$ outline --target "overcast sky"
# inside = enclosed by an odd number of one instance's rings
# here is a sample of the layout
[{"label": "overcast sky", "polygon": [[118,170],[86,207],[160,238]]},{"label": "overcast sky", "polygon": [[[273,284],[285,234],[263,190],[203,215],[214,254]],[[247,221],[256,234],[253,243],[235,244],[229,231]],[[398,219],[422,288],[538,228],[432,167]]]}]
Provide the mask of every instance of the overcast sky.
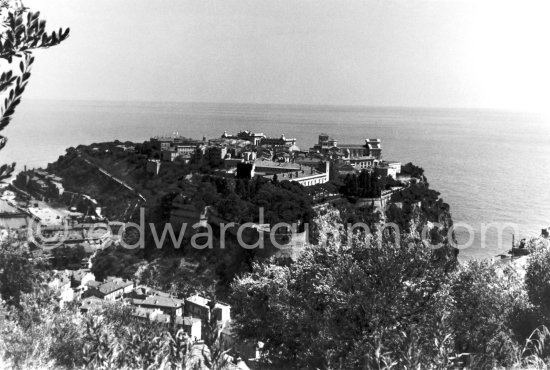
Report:
[{"label": "overcast sky", "polygon": [[51,29],[66,26],[71,27],[71,38],[62,45],[39,53],[26,98],[214,102],[316,104],[440,107],[479,107],[547,111],[550,94],[550,3],[546,0],[460,0],[364,0],[358,1],[292,0],[28,0],[24,4],[41,11]]}]

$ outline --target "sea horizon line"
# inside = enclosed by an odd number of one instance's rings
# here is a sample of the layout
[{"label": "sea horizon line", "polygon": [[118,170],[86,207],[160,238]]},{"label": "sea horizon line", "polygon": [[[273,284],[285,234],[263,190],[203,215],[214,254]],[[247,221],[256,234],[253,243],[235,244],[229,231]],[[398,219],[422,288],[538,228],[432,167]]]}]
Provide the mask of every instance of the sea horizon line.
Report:
[{"label": "sea horizon line", "polygon": [[430,111],[459,111],[504,113],[513,114],[519,114],[539,116],[545,116],[545,112],[534,111],[523,109],[509,109],[489,107],[462,107],[428,106],[372,105],[350,104],[339,104],[325,103],[321,104],[303,103],[278,103],[256,102],[226,102],[204,101],[153,100],[137,99],[126,100],[120,99],[112,99],[108,100],[96,99],[66,99],[44,98],[27,98],[22,100],[22,104],[26,101],[33,102],[56,102],[79,103],[98,103],[108,105],[128,104],[129,105],[146,103],[151,105],[174,104],[205,106],[242,106],[287,107],[317,108],[322,107],[336,109],[377,110]]}]

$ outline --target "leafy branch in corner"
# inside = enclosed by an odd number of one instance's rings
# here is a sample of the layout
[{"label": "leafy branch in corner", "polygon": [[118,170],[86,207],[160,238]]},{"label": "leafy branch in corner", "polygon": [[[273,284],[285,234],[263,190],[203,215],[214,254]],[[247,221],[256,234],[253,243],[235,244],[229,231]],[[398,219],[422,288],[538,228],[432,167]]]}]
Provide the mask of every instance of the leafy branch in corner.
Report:
[{"label": "leafy branch in corner", "polygon": [[[19,60],[19,70],[17,74],[12,70],[4,71],[0,76],[0,93],[6,96],[0,108],[0,132],[10,123],[16,107],[20,104],[22,97],[31,75],[31,68],[34,61],[33,50],[55,46],[67,39],[70,32],[69,28],[50,33],[46,32],[46,22],[40,18],[40,12],[31,12],[20,3],[10,7],[9,1],[1,1],[0,10],[2,16],[0,36],[0,59],[6,60],[9,66]],[[10,165],[1,165],[0,170],[0,181],[10,177],[15,167],[15,162]],[[4,148],[7,142],[7,137],[0,136],[0,150]]]}]

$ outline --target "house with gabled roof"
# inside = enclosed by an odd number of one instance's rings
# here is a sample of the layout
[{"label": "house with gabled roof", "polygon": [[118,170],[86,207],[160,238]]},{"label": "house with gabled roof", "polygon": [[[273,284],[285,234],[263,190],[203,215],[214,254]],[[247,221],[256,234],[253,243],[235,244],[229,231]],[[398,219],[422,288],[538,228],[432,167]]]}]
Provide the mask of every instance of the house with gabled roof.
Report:
[{"label": "house with gabled roof", "polygon": [[86,292],[85,291],[86,296],[94,296],[106,300],[117,300],[123,297],[125,293],[130,293],[133,289],[133,282],[116,278],[116,279],[98,284],[91,281],[87,283],[88,288]]},{"label": "house with gabled roof", "polygon": [[149,296],[144,299],[133,299],[132,302],[133,305],[138,307],[150,309],[157,309],[161,311],[165,314],[174,316],[174,317],[183,315],[185,302],[185,300],[171,297],[167,297],[163,295],[155,295],[153,296]]}]

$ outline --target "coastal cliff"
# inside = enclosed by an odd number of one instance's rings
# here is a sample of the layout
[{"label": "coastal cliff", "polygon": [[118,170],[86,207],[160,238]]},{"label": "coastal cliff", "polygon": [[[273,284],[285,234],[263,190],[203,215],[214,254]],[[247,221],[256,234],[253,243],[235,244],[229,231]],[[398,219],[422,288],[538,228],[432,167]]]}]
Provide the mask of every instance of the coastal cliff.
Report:
[{"label": "coastal cliff", "polygon": [[[144,229],[144,248],[136,251],[117,251],[114,247],[96,254],[94,269],[101,275],[120,274],[129,279],[143,262],[168,258],[185,258],[198,263],[200,271],[209,271],[208,275],[227,287],[236,274],[250,271],[253,262],[274,256],[295,261],[308,245],[324,245],[330,240],[345,245],[351,236],[363,231],[365,225],[373,235],[392,234],[440,245],[434,255],[450,266],[456,265],[458,250],[453,248],[452,219],[449,205],[444,202],[437,191],[431,189],[422,169],[410,163],[403,166],[401,178],[374,176],[364,171],[357,176],[336,177],[326,184],[306,188],[296,182],[221,176],[216,173],[216,167],[203,163],[197,164],[180,161],[164,162],[153,171],[148,167],[150,152],[147,144],[111,142],[70,148],[55,162],[48,165],[47,171],[62,179],[66,194],[85,194],[95,200],[103,215],[110,220],[140,222],[139,211],[143,211],[146,225],[153,225],[158,230],[154,234],[148,226]],[[297,225],[296,236],[284,228],[278,230],[275,238],[279,244],[287,245],[286,249],[273,248],[270,243],[270,228],[281,222]],[[254,245],[264,233],[265,248],[241,248],[237,239],[239,226],[246,224],[257,225],[241,234],[246,245]],[[172,227],[178,240],[166,236],[160,244],[156,241],[167,227]],[[190,246],[192,239],[211,248],[195,249]],[[383,202],[365,201],[366,197],[385,197]],[[132,234],[124,234],[131,245],[136,239]],[[198,237],[208,231],[207,223],[212,237]],[[234,227],[222,228],[231,223]],[[177,236],[184,230],[182,237]],[[66,195],[62,199],[69,201]]]}]

